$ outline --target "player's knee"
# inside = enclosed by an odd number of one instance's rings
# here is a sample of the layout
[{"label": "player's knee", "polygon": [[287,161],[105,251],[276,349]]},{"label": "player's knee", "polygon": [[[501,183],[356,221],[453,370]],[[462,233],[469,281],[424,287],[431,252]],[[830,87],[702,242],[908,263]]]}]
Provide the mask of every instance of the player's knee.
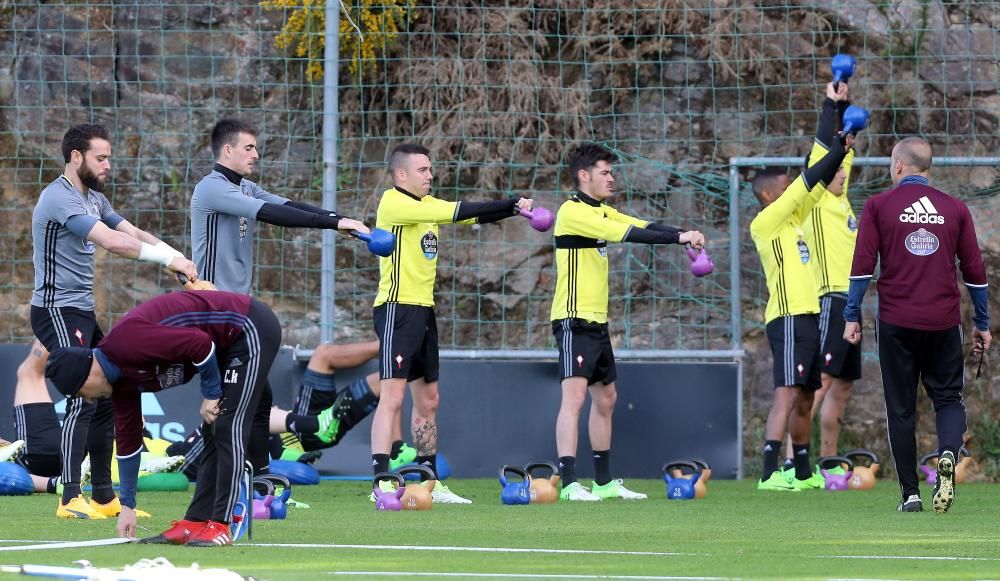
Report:
[{"label": "player's knee", "polygon": [[329,344],[321,344],[315,348],[315,349],[310,362],[326,368],[333,368],[332,360],[337,348],[335,345]]},{"label": "player's knee", "polygon": [[439,392],[437,390],[429,391],[420,395],[420,397],[414,397],[414,412],[421,417],[430,417],[436,414],[440,400]]},{"label": "player's knee", "polygon": [[17,367],[17,382],[32,382],[36,383],[44,380],[44,363],[41,358],[37,357],[33,354],[29,354],[27,358]]},{"label": "player's knee", "polygon": [[572,413],[579,414],[584,404],[586,397],[586,392],[584,391],[567,390],[563,392],[562,403],[562,407],[563,411]]},{"label": "player's knee", "polygon": [[397,411],[401,409],[404,400],[405,392],[405,385],[400,389],[383,389],[378,403],[378,408],[382,408],[394,411]]},{"label": "player's knee", "polygon": [[610,413],[615,406],[617,399],[617,391],[613,384],[599,389],[592,396],[593,401],[600,411]]}]

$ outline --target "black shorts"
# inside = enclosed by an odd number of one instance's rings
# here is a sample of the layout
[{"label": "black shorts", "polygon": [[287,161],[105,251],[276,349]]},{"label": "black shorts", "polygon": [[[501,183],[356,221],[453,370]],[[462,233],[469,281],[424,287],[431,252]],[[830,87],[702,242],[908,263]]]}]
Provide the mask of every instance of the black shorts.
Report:
[{"label": "black shorts", "polygon": [[80,347],[91,348],[95,347],[104,335],[97,322],[95,313],[71,307],[39,307],[32,305],[30,311],[30,320],[33,334],[46,348],[50,352],[59,347]]},{"label": "black shorts", "polygon": [[775,387],[796,386],[809,390],[817,390],[821,385],[821,373],[822,359],[820,354],[819,317],[813,314],[779,317],[766,325],[766,332],[771,348],[773,360],[773,378]]},{"label": "black shorts", "polygon": [[821,372],[848,381],[853,381],[861,378],[862,360],[862,349],[860,343],[853,345],[843,339],[845,323],[843,312],[847,302],[847,296],[841,293],[830,293],[820,297],[821,312],[819,321],[822,364]]},{"label": "black shorts", "polygon": [[437,381],[439,377],[439,357],[438,334],[434,310],[430,307],[395,303],[385,303],[374,308],[374,327],[380,341],[379,354],[379,369],[380,379],[401,378],[410,381],[422,378],[429,383]]},{"label": "black shorts", "polygon": [[13,407],[15,432],[18,438],[27,443],[14,460],[31,474],[44,477],[55,477],[61,474],[60,452],[61,430],[53,404],[49,402],[40,402],[20,405]]},{"label": "black shorts", "polygon": [[559,353],[560,379],[572,377],[586,377],[589,385],[599,381],[606,385],[613,383],[617,376],[615,359],[606,323],[595,323],[576,318],[569,318],[552,321],[552,327]]}]

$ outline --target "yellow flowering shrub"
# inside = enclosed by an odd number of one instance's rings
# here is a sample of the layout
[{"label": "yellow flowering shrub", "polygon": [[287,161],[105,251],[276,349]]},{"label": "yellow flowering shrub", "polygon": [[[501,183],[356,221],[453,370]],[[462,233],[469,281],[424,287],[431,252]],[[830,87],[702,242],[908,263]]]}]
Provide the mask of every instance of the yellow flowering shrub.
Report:
[{"label": "yellow flowering shrub", "polygon": [[[376,71],[376,57],[384,53],[397,39],[402,29],[415,19],[415,0],[350,0],[345,3],[350,18],[361,30],[361,36],[348,18],[341,14],[339,29],[341,58],[349,57],[348,72],[352,75],[373,75]],[[307,59],[306,78],[311,81],[323,79],[323,56],[325,45],[325,16],[326,0],[263,0],[259,3],[263,8],[287,11],[287,20],[275,40],[276,48],[287,50],[296,57]]]}]

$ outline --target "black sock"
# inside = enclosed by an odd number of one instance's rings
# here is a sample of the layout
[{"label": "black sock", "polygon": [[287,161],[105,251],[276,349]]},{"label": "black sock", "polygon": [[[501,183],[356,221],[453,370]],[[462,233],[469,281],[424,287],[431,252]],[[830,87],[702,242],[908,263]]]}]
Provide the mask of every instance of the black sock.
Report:
[{"label": "black sock", "polygon": [[397,440],[392,443],[390,454],[390,458],[395,458],[399,456],[400,452],[402,451],[403,441],[401,440]]},{"label": "black sock", "polygon": [[418,455],[415,460],[418,465],[425,466],[431,469],[431,470],[437,478],[437,473],[436,454],[433,454],[425,456]]},{"label": "black sock", "polygon": [[786,458],[783,463],[782,468],[782,470],[786,470],[793,469],[794,467],[794,463],[792,458]]},{"label": "black sock", "polygon": [[101,504],[107,504],[115,499],[115,494],[110,486],[103,486],[99,487],[94,487],[92,490],[91,496],[94,501]]},{"label": "black sock", "polygon": [[606,450],[604,451],[594,451],[595,478],[595,482],[599,485],[603,486],[611,481],[610,464],[610,450]]},{"label": "black sock", "polygon": [[271,434],[268,439],[268,447],[269,453],[272,459],[280,459],[283,451],[283,444],[280,436],[275,434]]},{"label": "black sock", "polygon": [[572,483],[577,481],[575,465],[576,460],[574,456],[565,456],[559,458],[559,463],[560,477],[563,487],[567,486]]},{"label": "black sock", "polygon": [[289,413],[286,417],[285,425],[287,430],[291,432],[311,434],[319,431],[320,426],[318,416],[304,415]]},{"label": "black sock", "polygon": [[59,484],[60,477],[52,477],[47,480],[46,485],[46,492],[52,494],[56,493],[58,484]]},{"label": "black sock", "polygon": [[64,482],[62,498],[62,503],[65,505],[81,494],[81,486],[79,482],[72,483]]},{"label": "black sock", "polygon": [[809,444],[799,445],[793,443],[793,459],[795,470],[795,477],[799,480],[806,480],[812,476],[812,468],[810,464],[809,453]]},{"label": "black sock", "polygon": [[389,468],[389,454],[372,454],[373,464],[373,470],[376,475],[384,472],[388,472]]},{"label": "black sock", "polygon": [[765,481],[778,469],[778,463],[779,451],[781,446],[781,442],[777,440],[767,440],[763,449],[763,469],[761,481]]}]

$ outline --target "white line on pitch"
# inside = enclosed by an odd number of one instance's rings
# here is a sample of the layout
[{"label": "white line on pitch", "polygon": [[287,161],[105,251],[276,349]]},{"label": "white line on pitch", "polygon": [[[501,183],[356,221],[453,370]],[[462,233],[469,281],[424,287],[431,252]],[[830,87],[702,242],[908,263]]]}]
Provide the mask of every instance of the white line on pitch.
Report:
[{"label": "white line on pitch", "polygon": [[912,560],[927,560],[934,561],[938,560],[949,561],[1000,561],[1000,558],[988,557],[962,557],[940,556],[915,556],[893,555],[816,555],[812,558],[831,559],[871,559]]},{"label": "white line on pitch", "polygon": [[340,572],[327,572],[331,575],[389,577],[409,576],[414,577],[450,577],[473,578],[521,578],[544,579],[598,579],[621,580],[691,581],[718,581],[740,578],[718,577],[684,576],[623,575],[563,574],[496,573],[484,573],[426,572],[370,571],[342,571]]},{"label": "white line on pitch", "polygon": [[536,553],[559,554],[596,555],[660,556],[709,556],[695,553],[628,551],[592,550],[524,548],[480,547],[438,546],[379,545],[345,544],[293,543],[241,543],[242,546],[249,546],[279,548],[320,548],[345,549],[420,551],[507,553]]}]

